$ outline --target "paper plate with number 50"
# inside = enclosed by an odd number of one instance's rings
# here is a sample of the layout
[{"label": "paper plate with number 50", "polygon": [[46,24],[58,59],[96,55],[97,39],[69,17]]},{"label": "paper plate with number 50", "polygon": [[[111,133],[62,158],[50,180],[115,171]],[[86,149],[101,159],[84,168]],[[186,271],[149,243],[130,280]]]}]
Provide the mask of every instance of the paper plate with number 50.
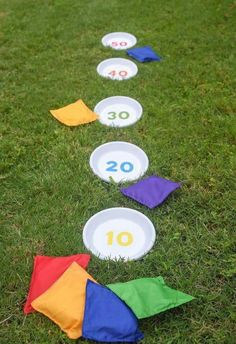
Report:
[{"label": "paper plate with number 50", "polygon": [[123,32],[114,32],[112,33],[106,34],[102,39],[102,44],[106,47],[110,47],[116,50],[122,50],[130,48],[136,44],[137,42],[137,40],[135,36],[129,33]]},{"label": "paper plate with number 50", "polygon": [[139,102],[129,97],[123,96],[115,96],[106,98],[101,101],[95,106],[94,111],[96,113],[99,115],[99,120],[102,124],[113,127],[126,127],[131,125],[137,122],[141,118],[143,110]]},{"label": "paper plate with number 50", "polygon": [[107,182],[113,182],[120,183],[135,180],[141,177],[147,170],[149,165],[149,161],[147,156],[143,150],[137,146],[133,144],[126,142],[118,141],[114,141],[102,145],[96,148],[93,152],[90,157],[90,166],[94,173],[100,178]]},{"label": "paper plate with number 50", "polygon": [[101,259],[105,259],[118,260],[122,259],[126,261],[129,260],[136,260],[141,258],[149,252],[153,246],[156,238],[156,231],[151,221],[142,213],[130,208],[110,208],[93,215],[87,222],[83,230],[83,240],[86,247],[89,250],[95,255]]}]

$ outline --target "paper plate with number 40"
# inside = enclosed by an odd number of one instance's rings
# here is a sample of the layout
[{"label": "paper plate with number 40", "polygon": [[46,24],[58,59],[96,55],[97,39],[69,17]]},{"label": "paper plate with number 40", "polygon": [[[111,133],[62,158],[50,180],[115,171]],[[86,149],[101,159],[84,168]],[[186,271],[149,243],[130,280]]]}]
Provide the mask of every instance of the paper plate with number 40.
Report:
[{"label": "paper plate with number 40", "polygon": [[141,177],[147,170],[149,165],[149,161],[147,156],[144,151],[137,146],[128,142],[114,141],[102,145],[96,148],[93,152],[90,157],[90,166],[94,173],[100,178],[107,182],[114,182],[118,183],[135,180]]},{"label": "paper plate with number 40", "polygon": [[128,79],[133,77],[137,74],[138,70],[138,69],[135,63],[127,59],[121,58],[111,58],[103,61],[98,64],[97,69],[98,74],[106,78],[108,78],[114,80],[119,80],[119,81]]},{"label": "paper plate with number 40", "polygon": [[129,33],[123,32],[115,32],[105,35],[102,39],[102,44],[107,47],[110,47],[117,50],[122,50],[130,48],[136,44],[137,42],[137,40],[135,36]]},{"label": "paper plate with number 40", "polygon": [[98,103],[93,111],[99,115],[99,120],[102,124],[113,127],[124,127],[129,126],[135,123],[139,120],[142,115],[143,109],[139,102],[129,97],[123,96],[115,96],[104,99]]},{"label": "paper plate with number 40", "polygon": [[151,221],[143,214],[133,209],[125,208],[110,208],[97,213],[88,220],[83,230],[83,240],[86,247],[89,250],[95,255],[101,259],[105,259],[118,260],[122,259],[126,261],[129,260],[136,260],[141,258],[149,252],[153,246],[156,238],[156,231]]}]

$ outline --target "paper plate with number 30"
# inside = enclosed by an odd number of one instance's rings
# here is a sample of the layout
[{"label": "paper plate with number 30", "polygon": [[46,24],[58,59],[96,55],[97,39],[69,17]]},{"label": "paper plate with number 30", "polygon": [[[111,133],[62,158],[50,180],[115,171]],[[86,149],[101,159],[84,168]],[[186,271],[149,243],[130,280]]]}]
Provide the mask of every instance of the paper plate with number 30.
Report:
[{"label": "paper plate with number 30", "polygon": [[136,44],[137,42],[137,40],[135,36],[129,33],[123,32],[114,32],[106,35],[102,38],[102,44],[107,47],[109,46],[110,47],[117,50],[122,50],[130,48]]},{"label": "paper plate with number 30", "polygon": [[90,157],[90,166],[94,173],[99,177],[107,182],[115,181],[114,182],[118,183],[135,180],[141,177],[147,170],[149,165],[149,161],[147,156],[144,151],[137,146],[128,142],[114,141],[102,145],[96,148],[93,152]]},{"label": "paper plate with number 30", "polygon": [[133,77],[137,74],[138,70],[138,69],[135,63],[127,59],[121,58],[111,58],[103,61],[98,64],[97,69],[98,74],[106,78],[109,78],[113,80],[119,80],[119,81],[128,79]]},{"label": "paper plate with number 30", "polygon": [[89,250],[95,255],[101,259],[106,259],[117,260],[122,259],[126,261],[129,260],[136,260],[141,258],[149,252],[153,246],[156,238],[156,234],[155,229],[151,221],[143,214],[133,209],[125,208],[110,208],[97,213],[88,220],[83,230],[83,240],[86,247]]},{"label": "paper plate with number 30", "polygon": [[139,120],[142,115],[143,109],[139,102],[129,97],[121,96],[115,96],[104,99],[98,103],[93,111],[99,115],[99,120],[102,124],[113,127],[124,127],[129,126],[135,123]]}]

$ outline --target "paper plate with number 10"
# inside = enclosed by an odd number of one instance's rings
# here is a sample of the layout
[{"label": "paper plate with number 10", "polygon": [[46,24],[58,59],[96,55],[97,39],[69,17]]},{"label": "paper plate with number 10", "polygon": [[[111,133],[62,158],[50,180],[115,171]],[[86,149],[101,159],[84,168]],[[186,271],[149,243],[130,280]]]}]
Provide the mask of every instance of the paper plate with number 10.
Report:
[{"label": "paper plate with number 10", "polygon": [[111,58],[103,61],[98,64],[97,69],[98,74],[106,78],[108,78],[114,80],[119,80],[119,81],[128,79],[133,77],[137,74],[138,70],[138,69],[135,63],[127,59],[121,58]]},{"label": "paper plate with number 10", "polygon": [[83,240],[86,247],[89,250],[95,255],[101,259],[106,259],[117,260],[121,259],[126,260],[135,260],[139,259],[148,253],[153,246],[156,238],[156,234],[155,229],[151,221],[142,213],[130,208],[109,208],[94,215],[88,220],[83,230]]},{"label": "paper plate with number 10", "polygon": [[123,96],[115,96],[104,99],[98,103],[93,111],[99,115],[99,120],[102,124],[113,127],[124,127],[129,126],[135,123],[139,120],[142,115],[143,109],[139,102],[129,97]]},{"label": "paper plate with number 10", "polygon": [[131,34],[124,32],[115,32],[105,35],[102,39],[102,44],[107,47],[109,46],[110,47],[116,50],[122,50],[130,48],[136,44],[137,40],[135,36]]},{"label": "paper plate with number 10", "polygon": [[100,178],[108,182],[114,181],[114,182],[118,183],[135,180],[141,177],[147,170],[149,165],[149,161],[147,156],[142,149],[135,145],[127,142],[113,141],[102,145],[96,148],[93,152],[90,157],[90,166],[95,174]]}]

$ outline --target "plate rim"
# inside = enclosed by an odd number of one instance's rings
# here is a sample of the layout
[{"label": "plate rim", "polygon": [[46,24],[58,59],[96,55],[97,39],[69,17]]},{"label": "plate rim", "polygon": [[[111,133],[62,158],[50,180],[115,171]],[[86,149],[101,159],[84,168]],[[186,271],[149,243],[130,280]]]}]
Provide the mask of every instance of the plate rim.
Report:
[{"label": "plate rim", "polygon": [[[97,257],[102,260],[109,260],[118,261],[122,259],[125,261],[138,260],[144,257],[153,247],[155,243],[158,236],[157,232],[155,227],[151,220],[144,214],[141,212],[135,209],[126,207],[110,207],[112,208],[107,208],[100,211],[91,216],[84,225],[83,230],[82,236],[83,242],[85,246],[91,253]],[[121,259],[117,258],[118,259],[112,259],[106,256],[98,254],[98,251],[93,250],[88,244],[87,240],[85,238],[85,233],[91,221],[96,217],[103,213],[112,211],[113,210],[120,210],[120,209],[138,214],[145,218],[149,224],[152,231],[152,238],[149,245],[147,250],[143,251],[143,253],[138,255],[139,256],[135,255],[134,258],[127,258],[121,257]]]},{"label": "plate rim", "polygon": [[[100,145],[93,150],[91,154],[89,159],[89,163],[90,167],[95,175],[97,176],[102,180],[106,182],[110,183],[110,181],[106,179],[101,177],[101,176],[96,173],[95,172],[92,163],[93,156],[94,156],[97,150],[104,146],[111,144],[124,144],[124,143],[128,145],[134,146],[139,150],[141,150],[145,157],[146,161],[146,165],[144,171],[142,175],[136,179],[134,181],[138,179],[144,175],[148,169],[149,165],[149,159],[147,155],[143,149],[142,149],[138,146],[132,143],[124,141],[110,141]],[[122,182],[119,182],[115,184],[118,184]],[[133,181],[128,181],[131,182]]]},{"label": "plate rim", "polygon": [[98,106],[105,101],[112,98],[118,98],[116,97],[124,98],[132,100],[132,102],[136,103],[140,111],[140,114],[138,118],[132,123],[122,127],[116,126],[111,126],[107,124],[102,123],[100,120],[100,118],[98,118],[98,120],[101,124],[109,127],[120,128],[128,127],[133,125],[138,121],[140,120],[143,114],[143,106],[135,99],[127,96],[117,95],[115,96],[113,96],[107,97],[98,102],[95,106],[93,111],[99,115],[100,117],[100,114],[99,113],[95,111]]},{"label": "plate rim", "polygon": [[[127,80],[137,75],[138,71],[138,68],[136,64],[132,61],[126,58],[114,57],[112,58],[110,58],[102,60],[97,66],[96,69],[97,73],[101,76],[107,79],[112,80],[111,78],[104,76],[99,73],[99,69],[100,69],[102,64],[105,62],[117,60],[121,60],[127,62],[127,61],[132,65],[134,66],[135,70],[135,71],[134,75],[131,76],[125,79],[123,79],[123,80]],[[122,81],[122,80],[118,80],[114,79],[117,81]]]},{"label": "plate rim", "polygon": [[[123,32],[118,31],[116,32],[111,32],[106,34],[102,37],[101,42],[104,47],[108,47],[115,50],[125,50],[129,49],[137,44],[137,37],[134,35],[128,32],[121,31]],[[134,38],[134,43],[131,47],[122,49],[115,49],[109,45],[105,45],[104,42],[104,40],[109,36],[113,34],[124,34],[128,35],[133,38]]]}]

